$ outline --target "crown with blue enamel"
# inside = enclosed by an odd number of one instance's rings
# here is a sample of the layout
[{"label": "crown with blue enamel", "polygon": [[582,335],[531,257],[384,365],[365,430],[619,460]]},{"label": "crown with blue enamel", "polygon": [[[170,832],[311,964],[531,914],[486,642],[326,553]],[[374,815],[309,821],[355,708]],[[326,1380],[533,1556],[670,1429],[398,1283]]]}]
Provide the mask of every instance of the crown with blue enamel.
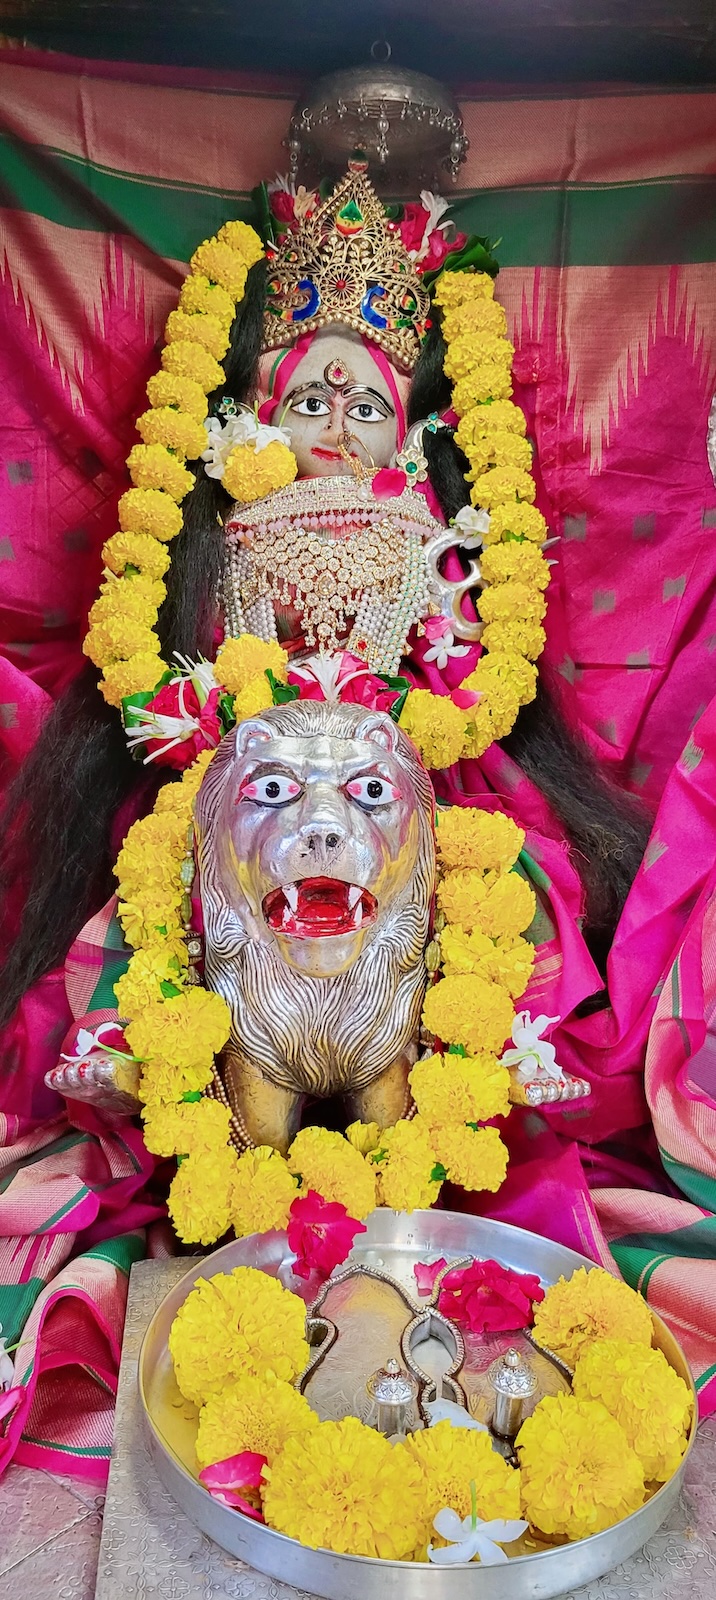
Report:
[{"label": "crown with blue enamel", "polygon": [[354,161],[330,197],[300,223],[298,230],[287,233],[274,253],[268,251],[270,263],[263,340],[266,350],[291,345],[301,334],[332,324],[343,324],[373,340],[402,370],[411,371],[416,363],[430,310],[430,299],[412,260],[405,250],[395,224],[390,222],[367,176],[367,163]]}]

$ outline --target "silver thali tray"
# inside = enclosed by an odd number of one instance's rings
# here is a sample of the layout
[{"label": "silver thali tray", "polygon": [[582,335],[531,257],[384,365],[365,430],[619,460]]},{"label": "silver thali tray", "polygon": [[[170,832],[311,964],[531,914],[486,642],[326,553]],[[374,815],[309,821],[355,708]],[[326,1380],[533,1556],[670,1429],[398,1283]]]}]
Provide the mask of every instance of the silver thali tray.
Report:
[{"label": "silver thali tray", "polygon": [[[638,1510],[614,1527],[580,1542],[556,1546],[521,1540],[507,1565],[441,1567],[342,1555],[307,1548],[219,1503],[197,1482],[194,1449],[197,1413],[177,1390],[168,1344],[169,1330],[179,1308],[196,1281],[244,1265],[258,1267],[305,1296],[305,1286],[293,1276],[285,1234],[273,1232],[232,1242],[194,1266],[166,1297],[149,1324],[139,1357],[139,1390],[150,1455],[162,1483],[191,1521],[225,1550],[257,1570],[325,1600],[553,1600],[599,1578],[638,1551],[658,1529],[679,1496],[686,1461],[696,1429],[693,1421],[688,1449],[676,1474]],[[406,1214],[380,1209],[373,1212],[346,1265],[365,1265],[378,1278],[388,1274],[418,1315],[426,1306],[417,1296],[413,1265],[442,1256],[449,1261],[471,1256],[494,1259],[509,1267],[538,1275],[545,1286],[594,1262],[555,1243],[509,1225],[459,1213],[428,1211]],[[688,1366],[676,1339],[654,1313],[654,1341],[695,1394]]]}]

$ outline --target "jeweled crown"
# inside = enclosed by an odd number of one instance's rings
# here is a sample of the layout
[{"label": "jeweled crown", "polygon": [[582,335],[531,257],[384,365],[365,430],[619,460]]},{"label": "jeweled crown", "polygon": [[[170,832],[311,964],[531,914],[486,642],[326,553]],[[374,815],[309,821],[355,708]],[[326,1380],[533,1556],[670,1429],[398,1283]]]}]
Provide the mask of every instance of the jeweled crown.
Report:
[{"label": "jeweled crown", "polygon": [[351,161],[346,177],[339,183],[331,196],[301,221],[297,230],[288,233],[274,252],[269,251],[270,270],[265,317],[264,348],[273,349],[287,346],[302,334],[335,323],[342,323],[373,340],[402,368],[409,371],[416,365],[430,307],[429,295],[394,225],[386,218],[383,206],[368,178],[365,163]]}]

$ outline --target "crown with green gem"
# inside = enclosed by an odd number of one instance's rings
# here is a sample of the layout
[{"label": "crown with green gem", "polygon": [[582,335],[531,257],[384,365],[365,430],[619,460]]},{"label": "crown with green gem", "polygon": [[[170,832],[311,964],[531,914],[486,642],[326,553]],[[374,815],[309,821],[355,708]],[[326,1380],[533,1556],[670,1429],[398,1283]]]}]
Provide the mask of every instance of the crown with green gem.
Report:
[{"label": "crown with green gem", "polygon": [[390,221],[368,178],[366,162],[354,161],[332,195],[302,220],[297,230],[287,233],[276,250],[268,249],[269,271],[264,328],[264,349],[287,347],[303,333],[340,322],[377,343],[402,370],[411,371],[417,360],[430,312],[430,296],[403,244],[394,222]]}]

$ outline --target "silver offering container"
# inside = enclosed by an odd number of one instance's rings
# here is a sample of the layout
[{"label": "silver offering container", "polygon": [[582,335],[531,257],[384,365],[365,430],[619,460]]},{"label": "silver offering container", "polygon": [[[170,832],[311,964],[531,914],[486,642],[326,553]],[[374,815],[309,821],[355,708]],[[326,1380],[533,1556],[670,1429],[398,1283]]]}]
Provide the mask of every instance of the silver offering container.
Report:
[{"label": "silver offering container", "polygon": [[[696,1430],[693,1422],[687,1451],[676,1474],[638,1510],[611,1529],[579,1542],[553,1547],[527,1535],[507,1549],[509,1563],[488,1568],[474,1564],[448,1567],[385,1561],[309,1549],[217,1502],[197,1481],[194,1448],[197,1411],[178,1394],[167,1341],[174,1316],[197,1280],[244,1265],[260,1268],[299,1292],[302,1284],[294,1278],[285,1234],[275,1232],[230,1243],[193,1267],[165,1298],[147,1329],[139,1360],[139,1389],[150,1453],[160,1479],[190,1520],[224,1549],[256,1569],[323,1600],[552,1600],[590,1583],[631,1557],[656,1532],[679,1496],[684,1467]],[[418,1313],[425,1305],[417,1299],[413,1266],[429,1257],[495,1259],[514,1270],[538,1274],[544,1287],[593,1262],[550,1241],[503,1223],[445,1211],[416,1212],[408,1215],[379,1208],[369,1218],[366,1233],[359,1237],[349,1259],[398,1280]],[[683,1352],[663,1322],[654,1313],[654,1342],[688,1384],[696,1406],[692,1380]]]}]

